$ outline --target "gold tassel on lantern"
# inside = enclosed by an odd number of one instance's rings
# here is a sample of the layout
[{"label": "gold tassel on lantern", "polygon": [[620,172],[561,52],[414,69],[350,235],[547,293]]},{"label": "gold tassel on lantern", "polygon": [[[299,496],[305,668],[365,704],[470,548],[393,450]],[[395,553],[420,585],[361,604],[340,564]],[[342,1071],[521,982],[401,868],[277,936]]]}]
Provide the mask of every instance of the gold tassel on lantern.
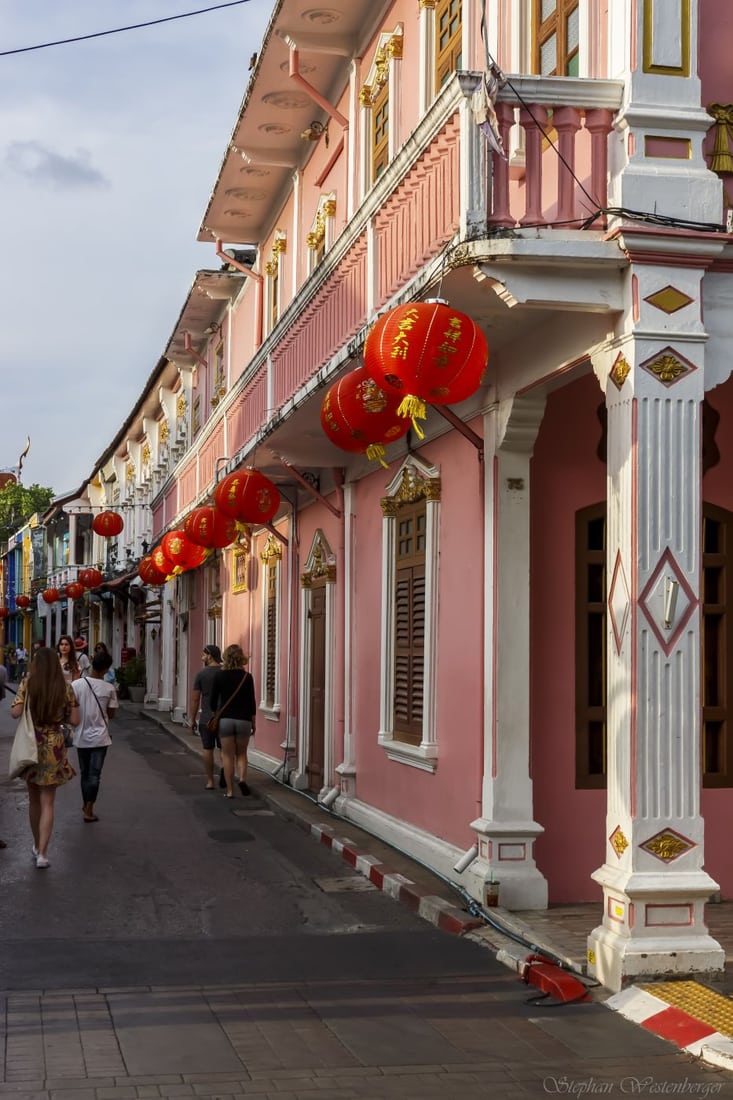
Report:
[{"label": "gold tassel on lantern", "polygon": [[386,449],[382,443],[368,445],[365,454],[368,459],[378,461],[384,469],[388,469],[388,465],[384,460]]},{"label": "gold tassel on lantern", "polygon": [[420,439],[424,439],[424,432],[417,422],[417,418],[422,419],[426,419],[426,409],[425,402],[420,398],[414,395],[407,395],[401,402],[397,411],[400,416],[411,419],[414,431]]}]

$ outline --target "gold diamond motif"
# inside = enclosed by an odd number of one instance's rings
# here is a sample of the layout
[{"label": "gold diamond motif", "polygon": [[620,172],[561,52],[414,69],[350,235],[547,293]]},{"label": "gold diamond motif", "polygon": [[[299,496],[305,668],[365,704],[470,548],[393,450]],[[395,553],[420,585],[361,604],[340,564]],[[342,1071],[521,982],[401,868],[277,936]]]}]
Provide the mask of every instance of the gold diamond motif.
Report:
[{"label": "gold diamond motif", "polygon": [[654,307],[668,314],[671,314],[691,303],[693,299],[673,286],[669,285],[643,299]]},{"label": "gold diamond motif", "polygon": [[671,829],[665,829],[640,845],[640,847],[664,862],[671,862],[695,847],[695,843]]},{"label": "gold diamond motif", "polygon": [[665,386],[671,386],[682,377],[696,369],[693,364],[676,353],[673,348],[667,347],[654,357],[641,364],[641,368],[654,376]]},{"label": "gold diamond motif", "polygon": [[610,372],[610,377],[617,388],[620,391],[631,369],[630,365],[623,355],[619,354]]},{"label": "gold diamond motif", "polygon": [[609,839],[611,844],[619,859],[622,857],[623,853],[628,846],[628,841],[618,825]]}]

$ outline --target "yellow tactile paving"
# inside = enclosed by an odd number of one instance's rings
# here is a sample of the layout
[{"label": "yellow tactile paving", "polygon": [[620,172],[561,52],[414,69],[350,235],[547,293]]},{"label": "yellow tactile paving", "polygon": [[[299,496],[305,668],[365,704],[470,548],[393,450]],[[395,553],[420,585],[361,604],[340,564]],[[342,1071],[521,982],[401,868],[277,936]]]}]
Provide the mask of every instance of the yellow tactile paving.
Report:
[{"label": "yellow tactile paving", "polygon": [[661,1000],[686,1012],[691,1016],[708,1024],[723,1035],[733,1038],[733,1000],[693,981],[681,981],[641,985],[639,987]]}]

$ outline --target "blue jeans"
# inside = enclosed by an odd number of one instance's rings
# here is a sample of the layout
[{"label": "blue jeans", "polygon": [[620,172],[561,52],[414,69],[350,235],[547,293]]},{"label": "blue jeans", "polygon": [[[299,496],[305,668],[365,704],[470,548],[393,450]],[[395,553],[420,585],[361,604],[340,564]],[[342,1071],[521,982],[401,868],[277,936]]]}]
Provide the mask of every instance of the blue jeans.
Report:
[{"label": "blue jeans", "polygon": [[77,748],[80,770],[81,787],[84,802],[95,802],[98,796],[101,775],[108,746],[92,748]]}]

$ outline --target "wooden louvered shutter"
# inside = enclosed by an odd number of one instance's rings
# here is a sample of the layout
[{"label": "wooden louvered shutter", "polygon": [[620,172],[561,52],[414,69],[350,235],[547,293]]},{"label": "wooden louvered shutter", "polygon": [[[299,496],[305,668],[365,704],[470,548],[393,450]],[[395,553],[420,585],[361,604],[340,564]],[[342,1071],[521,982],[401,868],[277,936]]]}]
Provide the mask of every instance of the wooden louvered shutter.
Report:
[{"label": "wooden louvered shutter", "polygon": [[277,642],[277,567],[276,563],[270,563],[267,569],[266,637],[266,675],[265,679],[266,695],[266,706],[271,707],[275,705]]},{"label": "wooden louvered shutter", "polygon": [[414,505],[402,506],[397,517],[396,564],[394,603],[395,642],[393,733],[396,740],[417,745],[422,741],[423,709],[425,613],[425,535],[426,517],[424,501]]}]

